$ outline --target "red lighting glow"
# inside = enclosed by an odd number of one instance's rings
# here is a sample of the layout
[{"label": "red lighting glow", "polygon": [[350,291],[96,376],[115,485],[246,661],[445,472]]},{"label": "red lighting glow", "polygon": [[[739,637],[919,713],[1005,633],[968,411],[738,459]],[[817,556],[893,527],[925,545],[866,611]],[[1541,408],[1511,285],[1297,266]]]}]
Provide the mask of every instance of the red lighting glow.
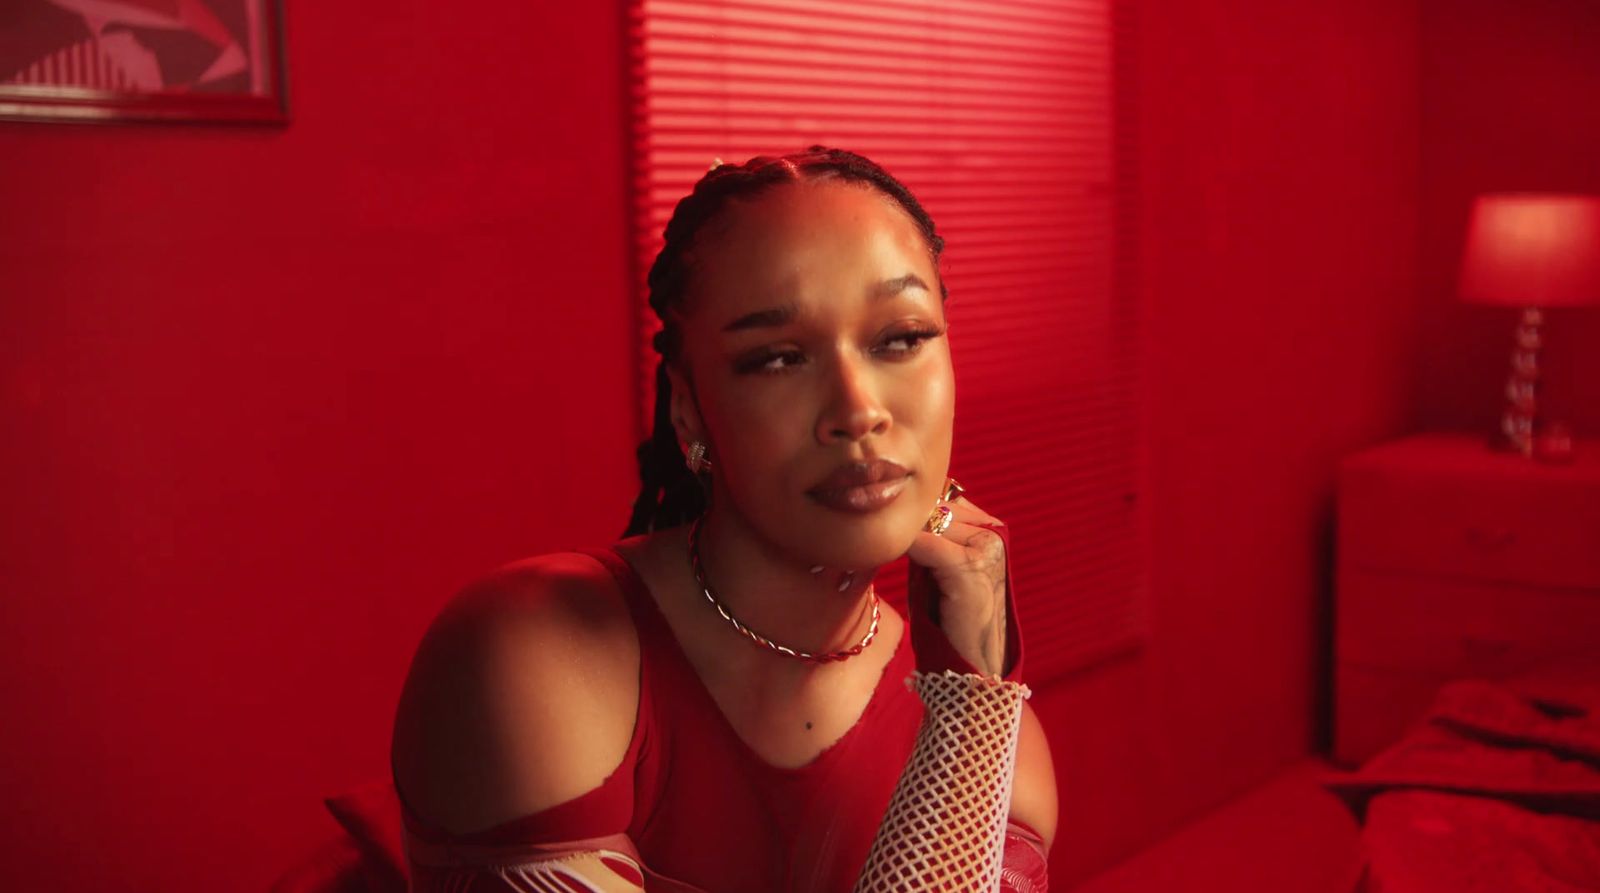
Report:
[{"label": "red lighting glow", "polygon": [[1474,302],[1520,306],[1553,307],[1600,303],[1600,196],[1508,193],[1479,196],[1474,204],[1462,266],[1461,297]]}]

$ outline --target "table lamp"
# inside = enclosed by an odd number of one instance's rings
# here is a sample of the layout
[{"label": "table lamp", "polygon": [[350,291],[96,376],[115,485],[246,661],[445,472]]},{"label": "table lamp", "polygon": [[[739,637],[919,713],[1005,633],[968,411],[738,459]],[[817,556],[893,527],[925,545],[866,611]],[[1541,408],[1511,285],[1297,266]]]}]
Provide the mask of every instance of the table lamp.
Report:
[{"label": "table lamp", "polygon": [[1532,456],[1537,417],[1540,337],[1544,308],[1600,304],[1600,196],[1539,193],[1495,193],[1478,196],[1472,208],[1461,269],[1459,295],[1465,301],[1523,308],[1511,355],[1511,375],[1506,388],[1507,405],[1493,446]]}]

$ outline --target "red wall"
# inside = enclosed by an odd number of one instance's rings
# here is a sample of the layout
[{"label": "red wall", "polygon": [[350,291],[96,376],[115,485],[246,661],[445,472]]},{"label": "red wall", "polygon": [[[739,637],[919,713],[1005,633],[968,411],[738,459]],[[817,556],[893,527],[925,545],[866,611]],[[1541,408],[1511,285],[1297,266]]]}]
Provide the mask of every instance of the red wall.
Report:
[{"label": "red wall", "polygon": [[1410,418],[1410,352],[1416,342],[1417,8],[1390,0],[1304,4],[1262,0],[1141,4],[1138,41],[1142,291],[1148,316],[1146,349],[1152,636],[1146,650],[1034,696],[1051,734],[1063,810],[1052,867],[1053,880],[1077,880],[1309,754],[1320,738],[1336,460],[1340,455],[1404,431]]},{"label": "red wall", "polygon": [[456,12],[399,4],[377,19],[360,3],[289,3],[288,42],[294,121],[287,129],[0,125],[0,591],[0,714],[8,731],[0,737],[0,875],[9,889],[256,890],[334,829],[318,798],[387,772],[387,740],[400,679],[425,622],[456,586],[491,566],[529,552],[610,540],[622,530],[631,498],[633,412],[620,16],[611,4],[501,4]]},{"label": "red wall", "polygon": [[[1589,0],[1424,0],[1425,39],[1422,45],[1423,233],[1423,308],[1428,336],[1418,347],[1421,423],[1427,427],[1495,430],[1501,411],[1517,310],[1463,303],[1455,298],[1456,272],[1470,202],[1476,193],[1499,190],[1553,190],[1600,194],[1600,6]],[[1600,307],[1550,309],[1546,314],[1542,414],[1572,422],[1578,434],[1600,438]]]},{"label": "red wall", "polygon": [[[1,583],[0,712],[20,734],[1,735],[0,873],[20,888],[256,889],[332,830],[318,798],[385,773],[389,723],[405,664],[432,611],[465,579],[513,556],[614,538],[631,499],[633,408],[620,16],[607,4],[493,4],[451,20],[400,11],[374,24],[351,4],[291,4],[288,36],[295,122],[286,130],[0,125],[0,402]],[[1595,148],[1594,115],[1571,100],[1596,84],[1576,46],[1566,56],[1546,51],[1580,1],[1287,4],[1270,0],[1144,4],[1137,51],[1152,587],[1149,647],[1036,694],[1055,748],[1064,811],[1054,870],[1061,886],[1115,860],[1307,753],[1319,740],[1335,463],[1339,455],[1434,420],[1469,421],[1477,399],[1450,383],[1483,364],[1468,357],[1481,336],[1496,388],[1509,324],[1453,324],[1435,290],[1450,199],[1484,166],[1522,159],[1459,147],[1499,127],[1444,110],[1506,102],[1558,79],[1569,101],[1540,110],[1553,138],[1558,107]],[[1534,73],[1510,74],[1493,35],[1510,35]],[[1556,151],[1530,137],[1529,165]]]}]

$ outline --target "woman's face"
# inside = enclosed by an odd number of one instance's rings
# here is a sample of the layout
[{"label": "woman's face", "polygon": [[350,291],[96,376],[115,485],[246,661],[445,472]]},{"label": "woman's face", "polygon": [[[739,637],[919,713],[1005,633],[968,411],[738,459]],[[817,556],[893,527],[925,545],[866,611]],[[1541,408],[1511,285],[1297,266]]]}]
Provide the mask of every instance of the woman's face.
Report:
[{"label": "woman's face", "polygon": [[[949,465],[954,409],[954,382],[937,271],[919,227],[894,200],[866,184],[821,180],[782,184],[746,201],[735,201],[701,233],[691,257],[692,270],[682,325],[683,359],[692,374],[692,387],[673,369],[673,418],[680,438],[706,440],[714,467],[713,512],[733,508],[752,531],[799,561],[855,570],[881,564],[904,555],[938,499]],[[826,481],[845,464],[887,459],[905,470],[852,493]],[[882,504],[862,504],[862,498],[877,496]]]}]

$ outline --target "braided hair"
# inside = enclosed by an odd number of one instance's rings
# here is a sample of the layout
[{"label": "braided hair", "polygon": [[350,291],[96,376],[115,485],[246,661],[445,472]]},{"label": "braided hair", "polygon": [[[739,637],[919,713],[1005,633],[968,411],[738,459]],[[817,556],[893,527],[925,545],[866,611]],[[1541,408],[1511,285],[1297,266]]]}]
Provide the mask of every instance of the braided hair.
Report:
[{"label": "braided hair", "polygon": [[[679,362],[682,348],[681,333],[673,315],[683,304],[691,271],[689,254],[697,234],[735,199],[749,199],[779,183],[832,179],[869,184],[897,202],[920,227],[936,267],[945,243],[927,212],[903,184],[870,159],[849,151],[813,145],[804,152],[780,156],[756,156],[741,164],[718,164],[701,177],[689,195],[680,200],[665,228],[664,242],[647,275],[649,303],[663,326],[651,342],[660,356],[655,377],[656,398],[651,435],[636,448],[641,485],[624,537],[683,524],[700,516],[707,507],[706,489],[700,478],[687,468],[678,446],[670,416],[671,388],[667,365]],[[948,298],[948,291],[940,278],[941,301]]]}]

